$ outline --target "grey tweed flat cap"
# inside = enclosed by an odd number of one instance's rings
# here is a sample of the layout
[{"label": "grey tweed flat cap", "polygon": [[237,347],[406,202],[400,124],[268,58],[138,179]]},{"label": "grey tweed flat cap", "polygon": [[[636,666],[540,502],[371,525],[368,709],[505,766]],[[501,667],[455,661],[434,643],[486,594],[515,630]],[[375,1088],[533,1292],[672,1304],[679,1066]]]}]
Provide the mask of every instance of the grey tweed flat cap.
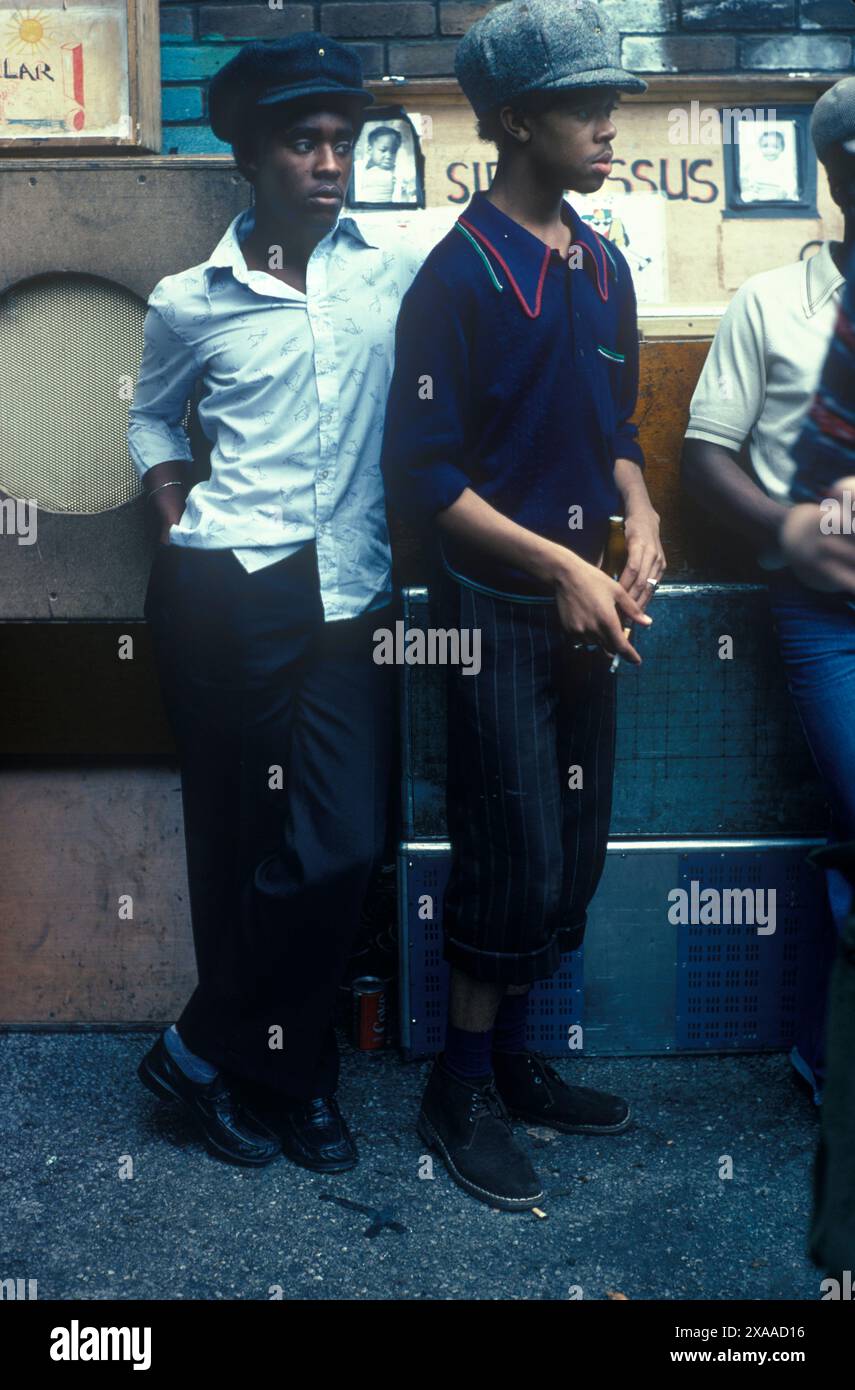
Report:
[{"label": "grey tweed flat cap", "polygon": [[855,76],[849,76],[837,82],[822,95],[815,105],[811,116],[810,129],[817,156],[823,162],[833,145],[842,145],[850,153],[855,153]]},{"label": "grey tweed flat cap", "polygon": [[628,92],[644,92],[648,84],[620,66],[620,32],[602,7],[589,0],[503,0],[468,30],[455,51],[455,72],[462,89],[478,117],[531,91],[610,86]]}]

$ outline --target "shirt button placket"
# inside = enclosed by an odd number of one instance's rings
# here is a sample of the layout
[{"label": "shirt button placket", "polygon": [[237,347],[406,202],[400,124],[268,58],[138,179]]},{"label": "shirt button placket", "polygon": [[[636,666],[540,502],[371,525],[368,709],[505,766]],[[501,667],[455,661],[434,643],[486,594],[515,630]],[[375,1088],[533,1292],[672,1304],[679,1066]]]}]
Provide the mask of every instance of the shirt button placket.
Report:
[{"label": "shirt button placket", "polygon": [[313,252],[307,267],[307,303],[314,344],[315,362],[315,378],[319,408],[319,422],[318,467],[315,486],[317,529],[316,543],[322,600],[336,581],[335,549],[330,524],[335,483],[335,465],[339,425],[335,343],[335,336],[329,308],[326,303],[330,247],[329,243]]}]

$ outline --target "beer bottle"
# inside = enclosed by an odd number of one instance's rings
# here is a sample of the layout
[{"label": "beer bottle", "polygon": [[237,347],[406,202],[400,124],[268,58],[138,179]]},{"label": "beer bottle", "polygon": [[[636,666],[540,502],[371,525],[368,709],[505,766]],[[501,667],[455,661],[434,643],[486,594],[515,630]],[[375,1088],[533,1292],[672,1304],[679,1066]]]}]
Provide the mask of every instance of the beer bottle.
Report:
[{"label": "beer bottle", "polygon": [[614,581],[618,581],[625,567],[627,555],[625,533],[625,525],[623,516],[617,515],[608,517],[608,533],[602,567]]}]

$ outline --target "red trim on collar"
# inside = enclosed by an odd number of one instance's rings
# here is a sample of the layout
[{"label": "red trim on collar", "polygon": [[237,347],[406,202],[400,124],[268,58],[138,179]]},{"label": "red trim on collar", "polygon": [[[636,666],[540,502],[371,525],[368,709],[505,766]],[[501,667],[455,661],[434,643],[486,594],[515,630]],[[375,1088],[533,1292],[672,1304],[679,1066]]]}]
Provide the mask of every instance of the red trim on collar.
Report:
[{"label": "red trim on collar", "polygon": [[544,282],[551,254],[550,247],[544,247],[544,255],[537,286],[534,311],[530,308],[517,283],[507,263],[496,248],[485,235],[462,215],[457,220],[491,251],[505,272],[518,299],[524,311],[529,318],[534,319],[540,315]]},{"label": "red trim on collar", "polygon": [[600,264],[594,250],[582,236],[576,236],[576,242],[589,251],[593,258],[597,281],[597,288],[602,302],[608,301],[608,270],[606,262],[606,253],[601,244],[601,238],[595,229],[591,228],[597,240],[596,244],[602,260],[603,277],[604,283],[601,283],[600,272]]}]

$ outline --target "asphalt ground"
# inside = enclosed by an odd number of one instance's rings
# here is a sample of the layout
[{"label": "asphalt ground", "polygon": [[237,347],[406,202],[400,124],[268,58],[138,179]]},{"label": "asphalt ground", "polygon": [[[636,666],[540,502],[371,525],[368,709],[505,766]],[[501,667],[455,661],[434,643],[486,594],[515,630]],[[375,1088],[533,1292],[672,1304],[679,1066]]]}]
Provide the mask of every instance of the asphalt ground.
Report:
[{"label": "asphalt ground", "polygon": [[261,1171],[238,1169],[210,1158],[180,1108],[160,1102],[140,1085],[135,1068],[155,1034],[85,1032],[0,1035],[0,1162],[4,1197],[0,1211],[0,1278],[36,1279],[39,1299],[392,1300],[714,1299],[819,1300],[822,1275],[805,1254],[818,1112],[782,1054],[762,1055],[562,1060],[558,1067],[568,1079],[625,1095],[633,1104],[635,1122],[624,1134],[599,1138],[518,1127],[546,1187],[545,1217],[495,1211],[454,1187],[437,1158],[432,1176],[414,1122],[429,1063],[402,1062],[397,1053],[359,1054],[345,1044],[339,1097],[360,1148],[360,1165],[342,1176],[320,1177],[281,1159]]}]

